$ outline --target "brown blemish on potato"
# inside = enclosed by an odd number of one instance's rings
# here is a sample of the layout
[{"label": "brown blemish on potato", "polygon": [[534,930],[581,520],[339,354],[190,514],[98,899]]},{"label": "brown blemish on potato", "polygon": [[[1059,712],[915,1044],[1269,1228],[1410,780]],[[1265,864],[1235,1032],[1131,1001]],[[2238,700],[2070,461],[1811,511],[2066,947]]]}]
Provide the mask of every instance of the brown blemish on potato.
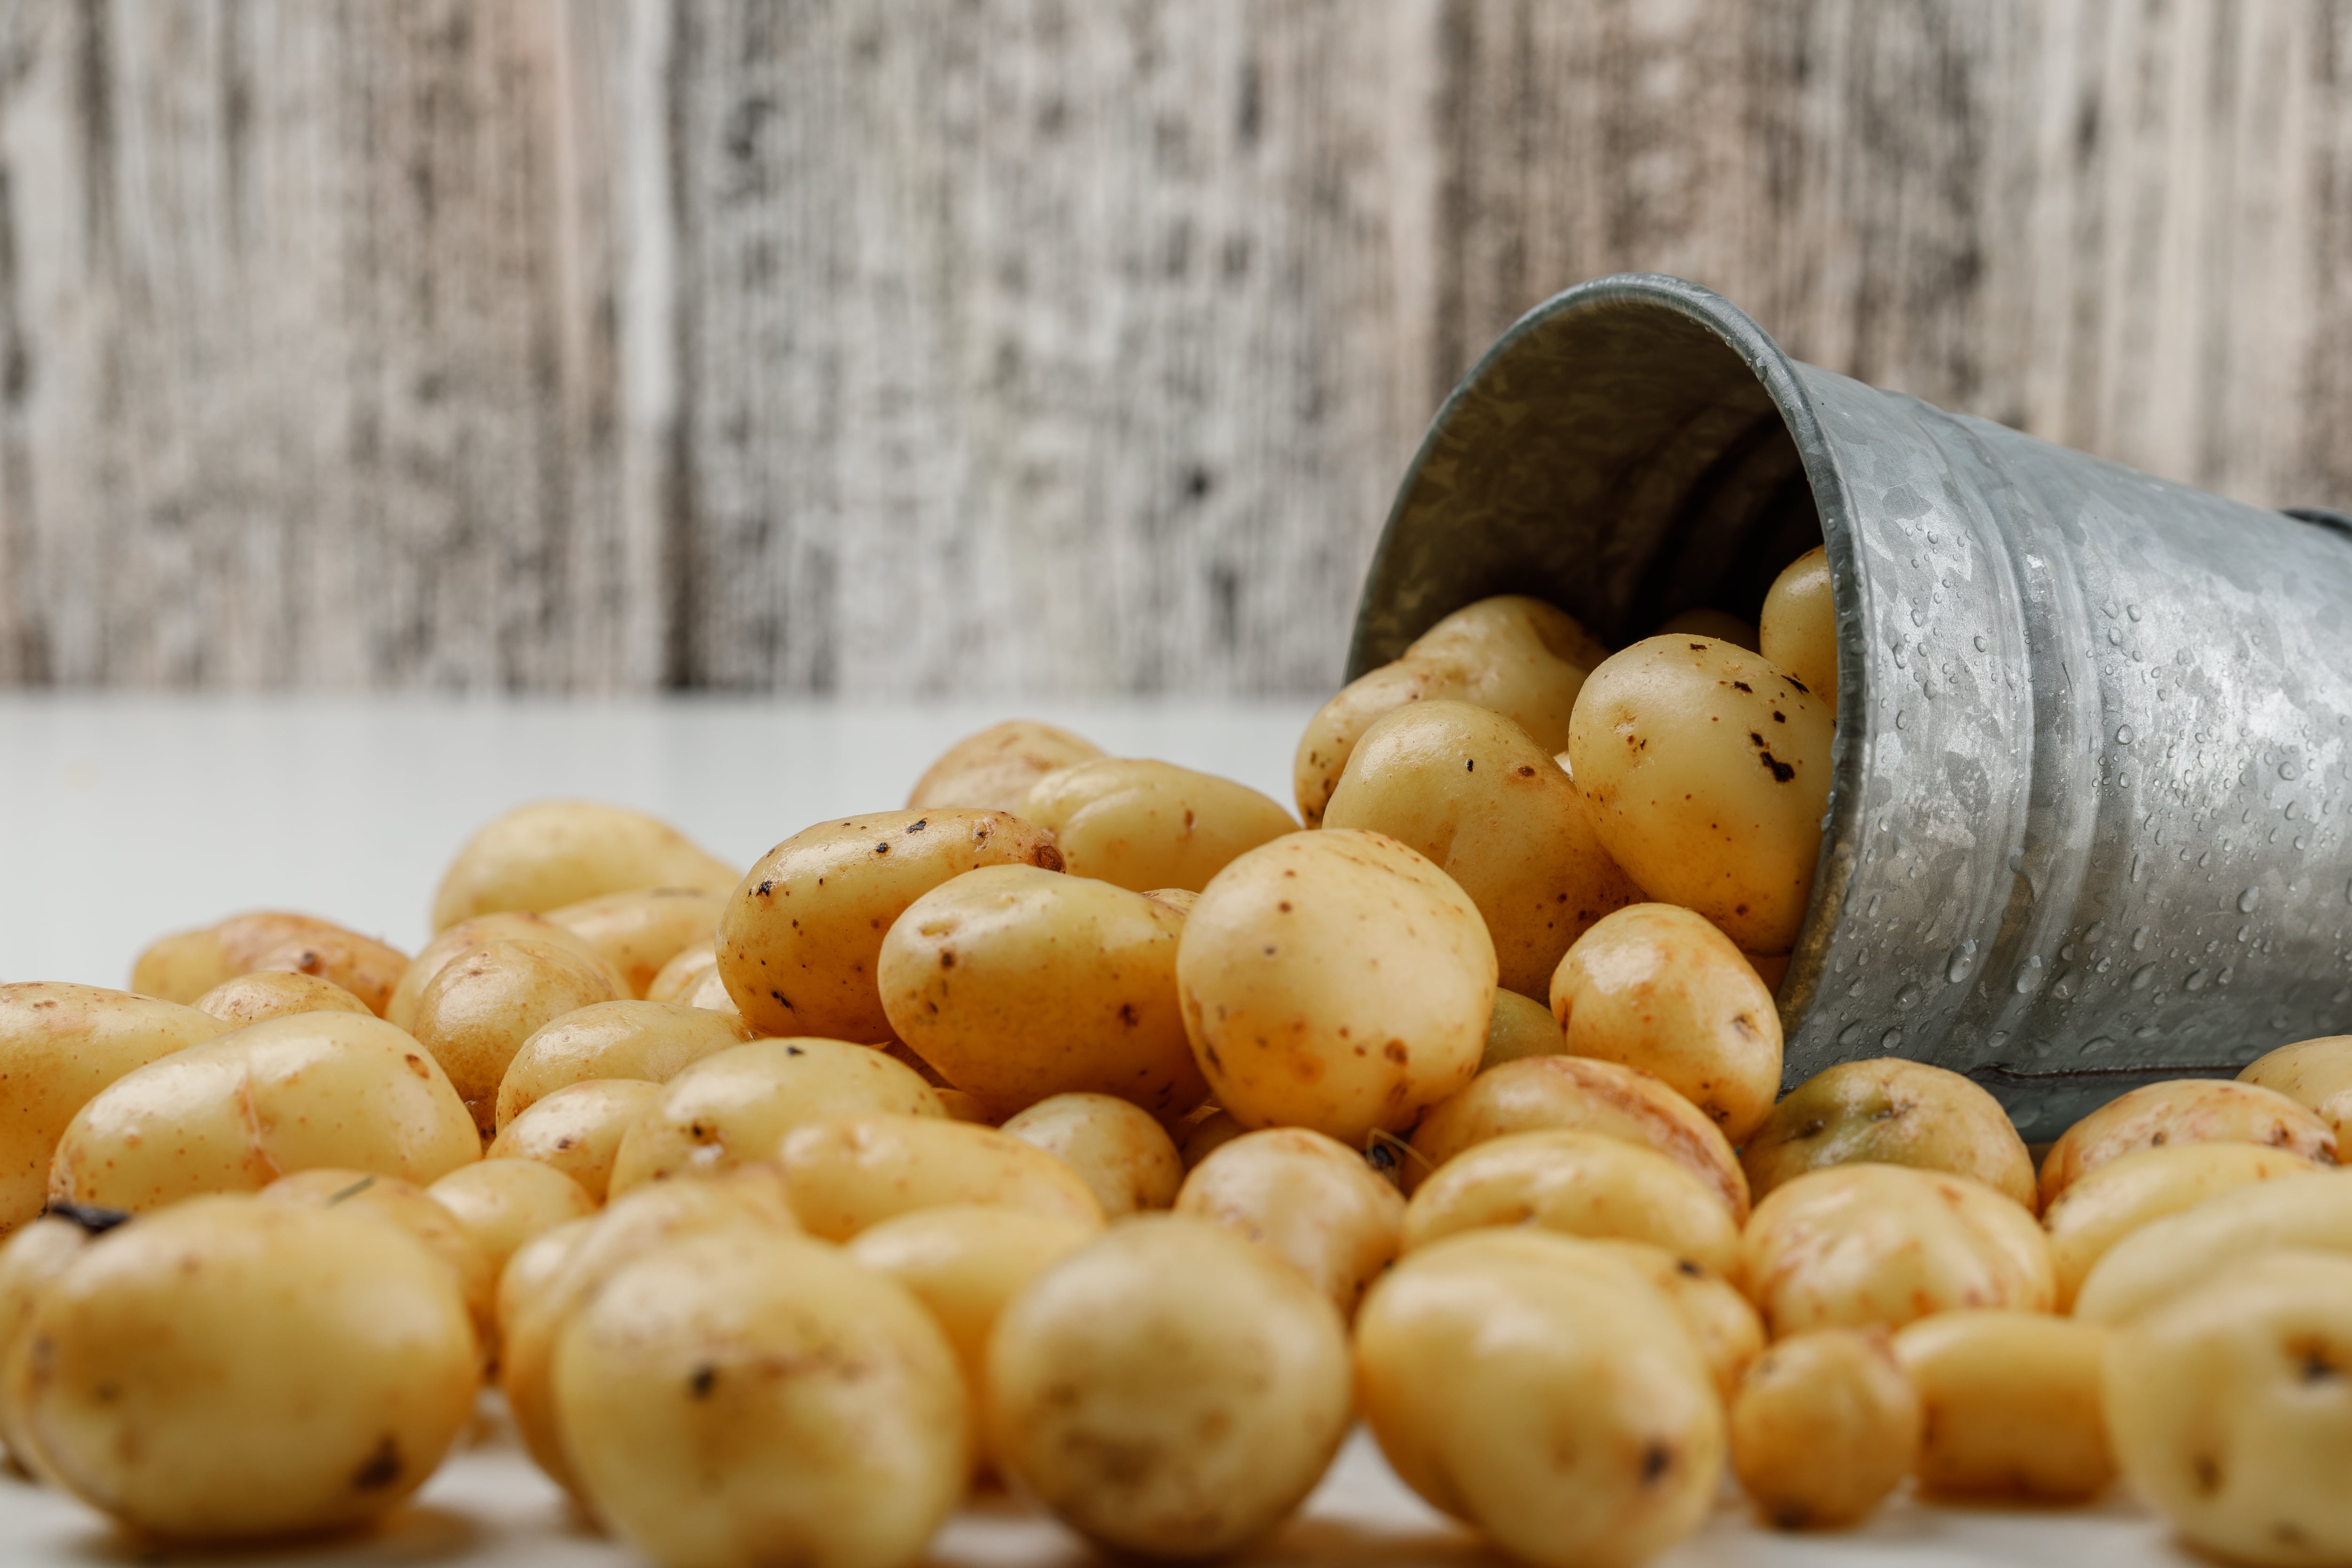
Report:
[{"label": "brown blemish on potato", "polygon": [[401,1479],[404,1467],[394,1438],[387,1433],[370,1456],[353,1474],[352,1483],[354,1489],[364,1491],[379,1490],[393,1485]]}]

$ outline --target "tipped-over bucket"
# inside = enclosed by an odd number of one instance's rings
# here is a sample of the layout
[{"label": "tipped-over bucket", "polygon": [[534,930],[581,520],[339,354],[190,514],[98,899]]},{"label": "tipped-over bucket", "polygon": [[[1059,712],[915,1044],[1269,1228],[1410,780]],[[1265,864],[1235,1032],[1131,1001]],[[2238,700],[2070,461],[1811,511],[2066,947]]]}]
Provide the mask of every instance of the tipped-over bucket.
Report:
[{"label": "tipped-over bucket", "polygon": [[2277,1044],[2352,1027],[2352,847],[2344,830],[2352,802],[2352,540],[2328,513],[2287,515],[2236,503],[1792,361],[1747,315],[1707,289],[1668,277],[1625,274],[1569,289],[1518,321],[1482,359],[1440,410],[1401,488],[1361,597],[1349,675],[1385,663],[1443,615],[1490,594],[1530,593],[1558,603],[1613,645],[1639,638],[1676,611],[1708,605],[1752,617],[1779,569],[1816,542],[1825,544],[1839,612],[1839,721],[1824,838],[1803,929],[1780,994],[1791,1084],[1843,1058],[1894,1054],[1963,1071],[1999,1096],[2028,1137],[2050,1137],[2084,1110],[2145,1080],[2228,1074]]}]

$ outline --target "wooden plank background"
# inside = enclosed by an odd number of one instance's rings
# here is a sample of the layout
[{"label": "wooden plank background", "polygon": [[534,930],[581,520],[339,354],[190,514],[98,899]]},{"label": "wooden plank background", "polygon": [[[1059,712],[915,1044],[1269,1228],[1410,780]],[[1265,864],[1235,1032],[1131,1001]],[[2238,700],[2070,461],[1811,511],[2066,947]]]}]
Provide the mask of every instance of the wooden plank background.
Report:
[{"label": "wooden plank background", "polygon": [[1743,303],[1801,357],[2254,501],[2352,503],[2352,5],[2315,0],[0,0],[0,685],[929,692],[1311,692],[1337,679],[1357,583],[1397,476],[1444,389],[1509,319],[1567,283],[1629,267],[1686,274]]}]

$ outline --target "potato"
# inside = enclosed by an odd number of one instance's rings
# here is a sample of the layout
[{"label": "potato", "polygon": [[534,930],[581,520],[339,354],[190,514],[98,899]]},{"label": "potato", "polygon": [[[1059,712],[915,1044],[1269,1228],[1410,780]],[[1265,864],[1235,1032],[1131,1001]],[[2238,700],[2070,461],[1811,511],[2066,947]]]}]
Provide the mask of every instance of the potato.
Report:
[{"label": "potato", "polygon": [[1656,1079],[1635,1068],[1581,1058],[1541,1056],[1512,1062],[1481,1074],[1463,1092],[1433,1109],[1413,1134],[1405,1170],[1405,1189],[1410,1194],[1435,1171],[1473,1145],[1507,1134],[1553,1127],[1594,1131],[1646,1146],[1675,1161],[1721,1195],[1736,1223],[1746,1223],[1749,1193],[1736,1155],[1714,1121]]},{"label": "potato", "polygon": [[2352,1036],[2336,1036],[2307,1040],[2280,1047],[2257,1059],[2239,1073],[2238,1081],[2284,1093],[2318,1116],[2336,1138],[2339,1151],[2346,1146],[2346,1122],[2352,1115]]},{"label": "potato", "polygon": [[0,985],[0,1237],[38,1215],[47,1197],[51,1160],[70,1122],[89,1100],[132,1070],[225,1033],[225,1025],[205,1012],[149,996],[64,983],[21,983]]},{"label": "potato", "polygon": [[575,1180],[544,1164],[517,1158],[487,1158],[445,1175],[426,1189],[430,1199],[446,1210],[498,1270],[502,1270],[514,1253],[535,1237],[563,1224],[595,1215],[598,1204]]},{"label": "potato", "polygon": [[496,1296],[503,1258],[492,1258],[446,1209],[417,1184],[354,1170],[320,1167],[285,1176],[259,1190],[258,1200],[356,1215],[392,1226],[420,1245],[443,1264],[464,1301],[482,1354],[488,1360],[497,1342]]},{"label": "potato", "polygon": [[1173,910],[1180,918],[1188,917],[1199,900],[1200,893],[1196,889],[1171,888],[1157,888],[1146,890],[1146,896]]},{"label": "potato", "polygon": [[1381,717],[1409,702],[1449,699],[1467,701],[1508,717],[1549,753],[1566,747],[1571,713],[1587,672],[1607,657],[1607,650],[1565,613],[1535,598],[1508,595],[1483,600],[1448,615],[1409,647],[1402,657],[1352,681],[1318,712],[1302,736],[1294,761],[1294,784],[1300,813],[1307,827],[1321,826],[1323,812],[1361,734]]},{"label": "potato", "polygon": [[1322,1478],[1351,1419],[1347,1330],[1327,1300],[1295,1270],[1219,1226],[1182,1215],[1145,1215],[1113,1228],[1054,1265],[1001,1311],[988,1347],[986,1427],[992,1454],[1066,1523],[1110,1551],[1163,1557],[1203,1557],[1229,1552],[1264,1533],[1297,1507]]},{"label": "potato", "polygon": [[50,1198],[141,1213],[202,1194],[252,1192],[289,1173],[324,1167],[347,1168],[424,1184],[479,1157],[480,1142],[463,1104],[437,1064],[409,1036],[376,1018],[340,1013],[308,1013],[267,1021],[187,1048],[122,1076],[80,1108],[59,1142],[49,1176]]},{"label": "potato", "polygon": [[524,1044],[541,1026],[584,1008],[616,999],[606,975],[566,948],[531,942],[499,942],[467,950],[442,970],[418,997],[412,1033],[447,1073],[483,1134],[495,1131],[498,1095],[509,1068]]},{"label": "potato", "polygon": [[1004,721],[959,741],[935,761],[915,784],[906,804],[910,811],[950,807],[1017,814],[1033,784],[1040,778],[1058,769],[1103,756],[1100,747],[1069,731],[1034,720]]},{"label": "potato", "polygon": [[1740,1232],[1719,1192],[1673,1159],[1651,1148],[1601,1132],[1555,1128],[1507,1135],[1479,1142],[1421,1182],[1403,1216],[1401,1247],[1410,1253],[1458,1232],[1486,1226],[1528,1226],[1584,1237],[1613,1237],[1646,1242],[1737,1279],[1740,1266]]},{"label": "potato", "polygon": [[253,963],[254,970],[290,972],[321,979],[350,992],[372,1012],[380,1016],[411,962],[406,954],[385,943],[332,927],[308,931],[262,953]]},{"label": "potato", "polygon": [[2054,1277],[2048,1242],[2028,1210],[1969,1177],[1887,1164],[1848,1164],[1815,1171],[1789,1181],[1759,1204],[1742,1237],[1743,1278],[1772,1338],[1822,1327],[1901,1326],[1933,1313],[1971,1307],[2004,1307],[2047,1313],[2054,1306]]},{"label": "potato", "polygon": [[1168,1208],[1174,1204],[1185,1174],[1176,1146],[1160,1123],[1132,1103],[1108,1095],[1066,1092],[1040,1100],[1000,1125],[1003,1132],[1058,1158],[1076,1172],[1095,1194],[1107,1219],[1117,1219],[1139,1211]]},{"label": "potato", "polygon": [[1241,854],[1297,829],[1299,825],[1276,802],[1236,782],[1156,760],[1100,758],[1057,770],[1039,779],[1024,798],[1019,815],[1053,836],[1070,875],[1103,880],[1139,892],[1165,888],[1197,891]]},{"label": "potato", "polygon": [[634,1121],[661,1096],[662,1085],[642,1080],[591,1079],[570,1084],[540,1099],[503,1126],[485,1152],[485,1159],[533,1159],[570,1177],[599,1205],[607,1199],[614,1162],[623,1137]]},{"label": "potato", "polygon": [[1599,846],[1573,783],[1522,730],[1503,715],[1460,700],[1414,702],[1383,716],[1363,732],[1324,811],[1325,828],[1361,828],[1385,834],[1429,858],[1457,882],[1478,909],[1496,947],[1502,987],[1528,994],[1541,994],[1569,947],[1606,913],[1639,900],[1641,892]]},{"label": "potato", "polygon": [[1949,1069],[1890,1057],[1839,1063],[1809,1079],[1779,1102],[1746,1142],[1739,1159],[1757,1202],[1788,1181],[1811,1170],[1859,1163],[1896,1164],[1971,1177],[2033,1211],[2041,1206],[2032,1158],[2006,1111],[1986,1089]]},{"label": "potato", "polygon": [[1212,883],[1184,923],[1176,963],[1186,1027],[1216,1102],[1247,1127],[1306,1126],[1357,1147],[1374,1131],[1402,1131],[1469,1081],[1483,1051],[1497,973],[1493,944],[1470,899],[1426,858],[1380,834],[1333,829],[1281,837],[1237,859]]},{"label": "potato", "polygon": [[1835,611],[1825,547],[1816,546],[1784,568],[1767,594],[1754,645],[1767,660],[1785,671],[1834,715],[1837,707],[1839,662]]},{"label": "potato", "polygon": [[1159,1115],[1181,1115],[1206,1099],[1207,1088],[1188,1043],[1178,992],[1175,962],[1185,918],[1154,899],[1105,882],[1025,866],[994,866],[959,875],[915,899],[889,927],[880,947],[877,976],[888,1029],[953,1085],[1007,1113],[1070,1092],[1117,1095]]},{"label": "potato", "polygon": [[784,1134],[778,1150],[793,1211],[802,1227],[823,1239],[842,1241],[895,1215],[950,1204],[979,1204],[1024,1209],[1100,1226],[1102,1208],[1083,1179],[1061,1161],[994,1128],[947,1120],[902,1115],[874,1114],[835,1118],[797,1127]]},{"label": "potato", "polygon": [[422,949],[404,972],[382,1014],[387,1021],[405,1029],[415,1028],[416,1002],[431,981],[458,955],[495,942],[520,941],[550,943],[569,949],[604,975],[616,997],[626,989],[621,972],[596,948],[564,927],[538,914],[511,911],[484,915],[462,921],[440,932]]},{"label": "potato", "polygon": [[961,1496],[970,1468],[968,1397],[952,1351],[930,1316],[901,1288],[827,1247],[793,1237],[708,1235],[670,1241],[622,1268],[561,1330],[554,1362],[555,1406],[563,1444],[588,1503],[619,1535],[656,1562],[714,1568],[759,1568],[783,1562],[861,1568],[912,1564]]},{"label": "potato", "polygon": [[709,1175],[748,1162],[772,1159],[783,1135],[793,1129],[837,1117],[881,1113],[941,1120],[946,1115],[937,1094],[915,1072],[870,1047],[810,1037],[756,1040],[719,1052],[679,1071],[623,1136],[610,1175],[610,1191],[617,1195],[646,1184],[682,1175]]},{"label": "potato", "polygon": [[1611,1061],[1649,1072],[1706,1113],[1735,1146],[1746,1140],[1770,1112],[1781,1081],[1782,1032],[1774,999],[1740,952],[1714,925],[1693,911],[1667,904],[1638,903],[1604,917],[1577,940],[1549,979],[1549,1001],[1569,1055]]},{"label": "potato", "polygon": [[1251,1131],[1228,1113],[1213,1107],[1203,1107],[1208,1113],[1188,1123],[1180,1148],[1180,1155],[1188,1173],[1198,1167],[1212,1152]]},{"label": "potato", "polygon": [[[268,962],[290,946],[310,939],[349,938],[361,946],[339,950],[342,957],[356,962],[373,980],[382,966],[394,959],[394,978],[406,961],[396,952],[320,917],[282,910],[262,910],[228,917],[209,927],[171,934],[152,944],[135,962],[130,988],[133,993],[186,1005],[224,981],[263,968],[294,970],[295,963]],[[367,997],[372,1009],[381,1011],[381,997]]]},{"label": "potato", "polygon": [[2290,1251],[2248,1260],[2161,1306],[2109,1337],[2103,1383],[2105,1421],[2122,1472],[2191,1542],[2208,1552],[2243,1563],[2295,1565],[2352,1561],[2352,1490],[2343,1484],[2347,1457],[2352,1449],[2352,1258]]},{"label": "potato", "polygon": [[1565,1042],[1562,1031],[1546,1005],[1517,992],[1498,988],[1495,997],[1486,1040],[1478,1068],[1481,1073],[1501,1064],[1531,1056],[1562,1054]]},{"label": "potato", "polygon": [[2107,1332],[2104,1328],[2037,1312],[1992,1310],[1946,1312],[1910,1323],[1894,1337],[1894,1353],[1917,1392],[1925,1419],[1916,1475],[1925,1492],[1951,1496],[2021,1498],[2043,1502],[2075,1502],[2094,1498],[2112,1482],[2116,1470],[2102,1412],[2102,1365]]},{"label": "potato", "polygon": [[91,1239],[92,1230],[74,1220],[50,1215],[16,1228],[0,1246],[0,1457],[13,1461],[26,1475],[47,1475],[47,1463],[33,1449],[15,1395],[21,1376],[11,1369],[23,1347],[34,1310],[53,1281]]},{"label": "potato", "polygon": [[732,994],[728,991],[723,978],[715,964],[710,970],[704,972],[698,980],[679,997],[681,1002],[697,1009],[719,1015],[743,1027],[746,1035],[751,1032],[748,1025],[743,1024],[742,1014]]},{"label": "potato", "polygon": [[1884,1329],[1828,1328],[1792,1334],[1771,1346],[1751,1365],[1729,1407],[1728,1424],[1732,1468],[1765,1519],[1782,1530],[1840,1529],[1860,1522],[1899,1486],[1915,1467],[1924,1430],[1921,1400],[1893,1355]]},{"label": "potato", "polygon": [[2219,1194],[2253,1183],[2315,1172],[2313,1162],[2286,1151],[2245,1143],[2189,1143],[2142,1149],[2117,1157],[2072,1184],[2042,1215],[2050,1236],[2061,1311],[2071,1310],[2083,1284],[2096,1263],[2126,1236],[2155,1221],[2189,1209]]},{"label": "potato", "polygon": [[734,893],[721,920],[718,939],[718,973],[746,1023],[760,1034],[879,1041],[890,1034],[876,976],[885,933],[915,900],[950,879],[984,866],[1027,865],[1059,871],[1064,862],[1049,834],[1020,818],[1002,813],[940,808],[926,812],[885,813],[818,824],[785,840],[761,858]]},{"label": "potato", "polygon": [[572,1084],[596,1079],[635,1079],[662,1084],[692,1064],[750,1040],[751,1033],[740,1018],[682,1004],[622,1000],[600,1004],[559,1016],[534,1031],[517,1049],[497,1089],[496,1123],[503,1130],[541,1100]]},{"label": "potato", "polygon": [[330,981],[295,971],[266,971],[230,978],[197,998],[191,1005],[232,1029],[276,1017],[313,1011],[369,1014],[369,1006],[351,992]]},{"label": "potato", "polygon": [[2272,1147],[2317,1162],[2335,1163],[2336,1150],[2334,1133],[2318,1116],[2276,1090],[2227,1080],[2181,1079],[2147,1085],[2121,1096],[2075,1122],[2052,1144],[2042,1162],[2039,1184],[2044,1205],[2056,1199],[2074,1181],[2108,1161],[2137,1149],[2200,1142],[2239,1142]]},{"label": "potato", "polygon": [[1764,955],[1743,953],[1744,957],[1769,991],[1777,996],[1792,959],[1791,954]]},{"label": "potato", "polygon": [[431,918],[436,934],[475,916],[505,911],[548,912],[610,893],[673,886],[727,895],[735,889],[740,875],[657,818],[628,808],[585,801],[543,800],[515,808],[486,824],[460,848],[436,892]]},{"label": "potato", "polygon": [[1715,923],[1742,950],[1766,955],[1790,952],[1802,921],[1815,868],[1829,785],[1833,712],[1763,658],[1712,638],[1675,637],[1649,638],[1612,656],[1591,673],[1578,703],[1567,747],[1595,833],[1609,854],[1653,900],[1688,907]]},{"label": "potato", "polygon": [[478,1352],[464,1303],[443,1262],[390,1225],[335,1211],[221,1195],[194,1200],[104,1236],[78,1255],[41,1296],[26,1335],[25,1418],[44,1458],[75,1495],[142,1531],[176,1542],[245,1542],[341,1527],[383,1515],[427,1479],[473,1415]]},{"label": "potato", "polygon": [[1391,1184],[1370,1168],[1363,1155],[1310,1130],[1283,1128],[1250,1132],[1227,1142],[1202,1161],[1185,1179],[1174,1205],[1176,1212],[1219,1225],[1283,1258],[1332,1300],[1343,1316],[1352,1317],[1364,1292],[1399,1253],[1405,1204]]},{"label": "potato", "polygon": [[688,888],[656,887],[607,894],[549,911],[547,918],[594,947],[623,976],[622,994],[640,999],[669,960],[695,942],[714,940],[719,920],[727,904],[726,891]]},{"label": "potato", "polygon": [[1656,1245],[1625,1237],[1578,1237],[1584,1247],[1633,1269],[1664,1295],[1675,1309],[1676,1317],[1706,1365],[1717,1394],[1728,1408],[1748,1368],[1764,1349],[1765,1340],[1760,1319],[1741,1291],[1721,1274],[1692,1258],[1678,1256]]},{"label": "potato", "polygon": [[1452,1237],[1408,1257],[1369,1293],[1357,1322],[1355,1350],[1361,1411],[1397,1475],[1434,1507],[1471,1524],[1515,1559],[1546,1568],[1610,1568],[1643,1562],[1687,1535],[1703,1521],[1720,1482],[1725,1440],[1722,1413],[1707,1370],[1665,1299],[1629,1266],[1596,1257],[1585,1243],[1541,1232],[1480,1230]]},{"label": "potato", "polygon": [[601,1213],[559,1224],[537,1235],[517,1248],[499,1275],[495,1300],[497,1332],[503,1341],[524,1312],[535,1310],[565,1270],[574,1251],[594,1228]]},{"label": "potato", "polygon": [[2279,1177],[2222,1192],[2182,1212],[2152,1221],[2125,1235],[2091,1268],[2076,1295],[2074,1316],[2084,1321],[2115,1324],[2130,1321],[2214,1278],[2241,1269],[2249,1259],[2269,1251],[2290,1249],[2352,1254],[2352,1174],[2316,1169],[2310,1173]]},{"label": "potato", "polygon": [[644,990],[644,999],[660,1002],[682,1002],[704,980],[716,974],[717,953],[714,939],[691,942],[668,960]]}]

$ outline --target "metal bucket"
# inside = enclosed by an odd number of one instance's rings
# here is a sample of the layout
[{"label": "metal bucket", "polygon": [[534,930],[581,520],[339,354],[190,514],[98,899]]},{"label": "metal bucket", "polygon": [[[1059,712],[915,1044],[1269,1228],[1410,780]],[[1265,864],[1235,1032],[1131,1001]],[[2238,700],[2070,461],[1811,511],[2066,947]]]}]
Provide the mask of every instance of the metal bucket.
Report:
[{"label": "metal bucket", "polygon": [[1790,360],[1749,317],[1704,288],[1664,276],[1623,274],[1560,293],[1510,328],[1444,405],[1401,487],[1360,600],[1349,677],[1390,660],[1441,616],[1487,595],[1525,592],[1549,599],[1619,646],[1682,609],[1709,605],[1752,617],[1780,568],[1816,542],[1825,543],[1838,606],[1840,713],[1824,838],[1803,929],[1780,994],[1790,1084],[1843,1058],[1894,1054],[1963,1071],[2000,1098],[2028,1137],[2046,1138],[2123,1089],[2162,1078],[2224,1075],[2285,1041],[2351,1028],[2352,789],[2352,519],[2241,505]]}]

